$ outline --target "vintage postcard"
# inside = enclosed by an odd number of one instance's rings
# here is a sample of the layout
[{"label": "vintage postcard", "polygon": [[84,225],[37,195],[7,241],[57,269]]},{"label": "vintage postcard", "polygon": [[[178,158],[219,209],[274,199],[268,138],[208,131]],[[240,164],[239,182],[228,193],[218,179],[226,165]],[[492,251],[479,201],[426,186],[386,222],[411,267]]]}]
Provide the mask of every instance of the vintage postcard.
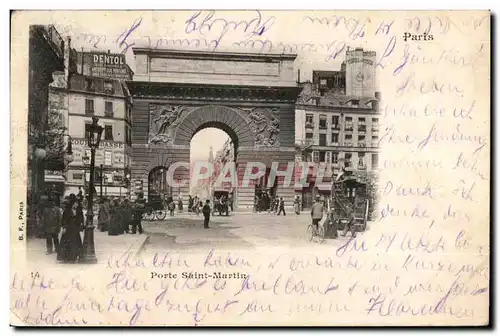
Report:
[{"label": "vintage postcard", "polygon": [[11,222],[10,321],[13,326],[481,326],[489,325],[490,285],[490,11],[236,11],[188,10],[182,11],[19,11],[12,14],[11,55]]}]

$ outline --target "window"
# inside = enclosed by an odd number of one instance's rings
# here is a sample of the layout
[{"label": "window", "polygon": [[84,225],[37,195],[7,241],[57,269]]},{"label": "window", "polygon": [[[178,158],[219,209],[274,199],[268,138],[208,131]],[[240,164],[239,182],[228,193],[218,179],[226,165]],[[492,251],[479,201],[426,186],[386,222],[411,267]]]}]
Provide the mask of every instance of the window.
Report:
[{"label": "window", "polygon": [[322,151],[320,151],[319,154],[319,162],[326,162],[326,152]]},{"label": "window", "polygon": [[352,155],[351,153],[346,153],[345,156],[345,165],[346,169],[347,167],[351,167],[351,163]]},{"label": "window", "polygon": [[313,151],[313,162],[317,162],[315,163],[319,162],[319,152],[317,151]]},{"label": "window", "polygon": [[366,145],[365,139],[365,135],[358,135],[358,145],[361,147],[365,147]]},{"label": "window", "polygon": [[366,131],[366,120],[363,116],[363,118],[359,118],[358,127],[358,131],[362,132]]},{"label": "window", "polygon": [[333,164],[337,164],[338,163],[338,159],[339,153],[337,152],[332,152],[332,162]]},{"label": "window", "polygon": [[306,135],[306,139],[312,139],[313,137],[313,133],[309,132],[307,132]]},{"label": "window", "polygon": [[95,87],[94,82],[92,79],[86,79],[85,89],[88,91],[95,91]]},{"label": "window", "polygon": [[104,93],[109,94],[114,94],[114,91],[113,82],[109,81],[105,81],[104,84]]},{"label": "window", "polygon": [[378,154],[374,153],[373,155],[372,153],[372,167],[373,169],[377,169],[378,167]]},{"label": "window", "polygon": [[306,127],[314,127],[314,125],[313,121],[314,117],[312,114],[306,114]]},{"label": "window", "polygon": [[358,167],[363,168],[365,167],[364,162],[365,153],[358,153]]},{"label": "window", "polygon": [[346,134],[345,137],[345,142],[347,143],[351,143],[352,141],[352,134]]},{"label": "window", "polygon": [[326,129],[327,127],[327,116],[325,115],[320,115],[319,126],[320,129]]},{"label": "window", "polygon": [[379,125],[378,122],[379,124],[378,118],[372,118],[372,129],[377,130],[378,130]]},{"label": "window", "polygon": [[339,134],[337,133],[332,133],[332,138],[331,142],[334,144],[337,144],[339,141]]},{"label": "window", "polygon": [[91,124],[89,123],[85,123],[85,139],[88,139],[88,135],[91,130]]},{"label": "window", "polygon": [[92,99],[85,99],[85,110],[86,114],[94,114],[94,100]]},{"label": "window", "polygon": [[82,180],[83,178],[83,174],[79,172],[78,173],[74,172],[76,173],[73,173],[73,180]]},{"label": "window", "polygon": [[113,135],[112,126],[110,125],[105,125],[105,130],[104,128],[105,133],[104,136],[105,134],[104,140],[113,140]]},{"label": "window", "polygon": [[332,118],[332,127],[334,128],[338,128],[338,127],[340,123],[339,116],[335,115],[333,115]]},{"label": "window", "polygon": [[374,147],[378,146],[379,138],[378,136],[372,136],[372,146]]},{"label": "window", "polygon": [[352,130],[353,128],[353,118],[351,117],[346,117],[345,120],[345,130]]},{"label": "window", "polygon": [[109,117],[113,117],[113,102],[107,101],[105,101],[105,116]]},{"label": "window", "polygon": [[326,134],[319,134],[319,146],[326,146]]}]

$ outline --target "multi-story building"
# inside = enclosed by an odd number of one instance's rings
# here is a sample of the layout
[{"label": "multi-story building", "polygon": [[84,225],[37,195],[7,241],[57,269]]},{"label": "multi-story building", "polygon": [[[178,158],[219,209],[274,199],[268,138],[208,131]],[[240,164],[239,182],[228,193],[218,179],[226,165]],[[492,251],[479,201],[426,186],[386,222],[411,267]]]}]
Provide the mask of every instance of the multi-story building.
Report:
[{"label": "multi-story building", "polygon": [[51,169],[50,165],[52,161],[47,158],[47,141],[46,136],[48,129],[49,85],[53,80],[53,73],[57,71],[65,71],[64,52],[65,45],[64,41],[53,25],[34,25],[29,27],[29,79],[28,139],[27,143],[28,151],[27,166],[28,170],[27,183],[28,226],[26,231],[29,236],[35,235],[39,226],[40,210],[40,203],[45,192],[45,170]]},{"label": "multi-story building", "polygon": [[[228,139],[224,144],[222,148],[216,152],[214,161],[215,171],[215,175],[213,181],[214,184],[225,166],[225,165],[231,162],[235,161],[234,145],[231,139]],[[215,191],[221,191],[230,192],[237,186],[233,186],[231,182],[226,181],[216,188],[215,187]]]},{"label": "multi-story building", "polygon": [[[358,49],[346,51],[346,60],[342,64],[340,71],[313,71],[313,82],[302,83],[303,89],[296,106],[296,123],[297,161],[304,162],[324,163],[326,169],[323,179],[323,184],[314,185],[316,172],[309,171],[306,185],[296,188],[296,193],[301,194],[305,207],[310,206],[316,194],[330,195],[329,183],[342,168],[363,171],[378,170],[379,123],[378,108],[381,97],[375,86],[375,73],[373,60],[375,53]],[[302,174],[300,168],[298,174]]]},{"label": "multi-story building", "polygon": [[69,166],[66,179],[65,194],[78,192],[79,186],[85,191],[91,177],[89,172],[90,152],[86,137],[87,128],[91,125],[93,116],[99,116],[99,124],[104,128],[99,147],[96,153],[95,162],[96,166],[94,180],[97,194],[105,196],[126,196],[130,193],[129,173],[131,149],[131,110],[132,102],[124,79],[131,79],[132,73],[127,78],[121,77],[114,79],[112,74],[116,72],[116,63],[123,68],[128,68],[118,59],[124,59],[123,55],[105,54],[115,59],[108,70],[99,72],[100,77],[78,74],[71,75],[68,85],[68,111],[67,126],[73,144],[74,160]]}]

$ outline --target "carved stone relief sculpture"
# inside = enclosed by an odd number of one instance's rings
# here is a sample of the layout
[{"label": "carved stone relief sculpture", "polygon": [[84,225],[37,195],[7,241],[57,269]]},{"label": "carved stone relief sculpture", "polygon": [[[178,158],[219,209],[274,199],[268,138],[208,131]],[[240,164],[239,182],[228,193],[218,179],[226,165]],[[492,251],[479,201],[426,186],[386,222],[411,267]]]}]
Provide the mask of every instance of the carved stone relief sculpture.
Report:
[{"label": "carved stone relief sculpture", "polygon": [[173,141],[174,131],[178,124],[182,115],[187,111],[186,107],[173,105],[150,105],[150,123],[149,142],[153,144],[172,144]]},{"label": "carved stone relief sculpture", "polygon": [[247,115],[249,125],[253,131],[255,144],[256,146],[271,147],[279,147],[280,145],[279,137],[280,125],[279,112],[280,112],[279,108],[275,108],[271,109],[267,108],[243,108]]}]

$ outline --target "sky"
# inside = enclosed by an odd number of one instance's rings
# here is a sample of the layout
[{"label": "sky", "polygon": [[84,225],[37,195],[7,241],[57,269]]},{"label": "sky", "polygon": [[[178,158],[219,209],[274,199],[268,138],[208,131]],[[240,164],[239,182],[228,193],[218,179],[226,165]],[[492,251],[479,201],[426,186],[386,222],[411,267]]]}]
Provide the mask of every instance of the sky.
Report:
[{"label": "sky", "polygon": [[191,141],[190,159],[192,163],[195,160],[207,160],[211,145],[213,148],[213,153],[215,157],[217,151],[222,148],[224,144],[230,137],[223,131],[216,128],[207,128],[202,130],[195,134]]}]

